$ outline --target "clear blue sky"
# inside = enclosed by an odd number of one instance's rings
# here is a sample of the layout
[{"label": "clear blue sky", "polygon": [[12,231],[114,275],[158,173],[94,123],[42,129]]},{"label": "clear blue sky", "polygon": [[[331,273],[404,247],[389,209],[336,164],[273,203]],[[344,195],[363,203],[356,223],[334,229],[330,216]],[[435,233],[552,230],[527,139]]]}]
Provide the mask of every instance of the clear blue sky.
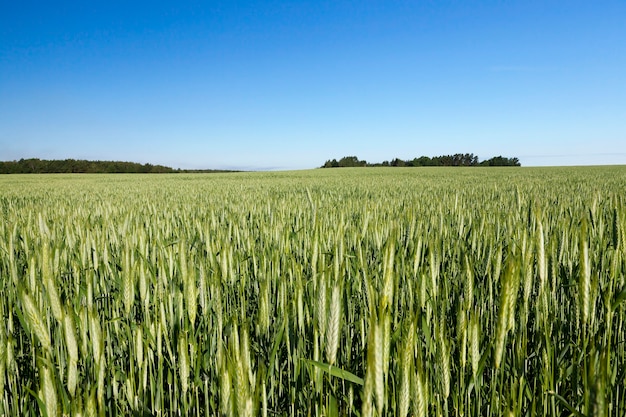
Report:
[{"label": "clear blue sky", "polygon": [[473,153],[484,159],[498,155],[517,157],[525,165],[626,164],[626,1],[335,1],[101,1],[0,1],[0,161],[24,158],[123,160],[187,168],[296,169],[319,167],[328,159],[354,155],[372,162],[456,153]]}]

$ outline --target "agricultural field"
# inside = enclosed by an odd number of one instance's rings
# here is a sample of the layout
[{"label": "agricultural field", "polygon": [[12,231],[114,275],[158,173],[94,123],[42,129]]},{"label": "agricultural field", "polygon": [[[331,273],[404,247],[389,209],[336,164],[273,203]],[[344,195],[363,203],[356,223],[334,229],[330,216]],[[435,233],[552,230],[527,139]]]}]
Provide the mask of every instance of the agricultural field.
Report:
[{"label": "agricultural field", "polygon": [[131,175],[7,175],[0,178],[0,416],[109,416],[124,415],[185,416],[625,416],[626,406],[626,167],[582,167],[574,168],[366,168],[256,173]]}]

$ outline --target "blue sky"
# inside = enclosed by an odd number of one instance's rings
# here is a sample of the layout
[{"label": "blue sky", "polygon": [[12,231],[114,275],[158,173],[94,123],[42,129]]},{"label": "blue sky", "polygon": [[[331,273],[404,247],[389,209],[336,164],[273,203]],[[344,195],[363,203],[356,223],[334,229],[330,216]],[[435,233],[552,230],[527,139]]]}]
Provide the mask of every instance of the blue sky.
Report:
[{"label": "blue sky", "polygon": [[370,162],[457,153],[473,153],[484,159],[498,155],[519,158],[523,165],[626,164],[626,2],[621,1],[297,1],[134,2],[130,1],[49,2],[0,0],[0,161],[24,158],[119,160],[168,165],[178,168],[301,169],[321,166],[326,160],[353,154]]}]

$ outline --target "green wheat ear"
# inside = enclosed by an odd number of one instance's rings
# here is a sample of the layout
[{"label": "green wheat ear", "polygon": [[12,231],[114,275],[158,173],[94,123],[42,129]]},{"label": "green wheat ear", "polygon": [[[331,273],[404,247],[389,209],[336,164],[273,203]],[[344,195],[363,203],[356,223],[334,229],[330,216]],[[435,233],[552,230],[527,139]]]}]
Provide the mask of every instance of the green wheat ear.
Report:
[{"label": "green wheat ear", "polygon": [[51,353],[51,341],[48,328],[44,321],[44,317],[31,296],[24,290],[22,290],[19,295],[20,301],[22,308],[22,315],[25,319],[31,332],[34,334],[41,345],[44,352]]}]

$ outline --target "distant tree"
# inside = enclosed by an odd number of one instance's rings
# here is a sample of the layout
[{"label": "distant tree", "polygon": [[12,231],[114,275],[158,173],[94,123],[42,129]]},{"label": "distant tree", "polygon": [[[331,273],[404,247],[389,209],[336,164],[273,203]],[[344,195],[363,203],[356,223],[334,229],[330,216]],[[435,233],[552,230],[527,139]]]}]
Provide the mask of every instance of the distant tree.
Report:
[{"label": "distant tree", "polygon": [[355,156],[346,156],[348,157],[344,157],[339,160],[339,166],[342,167],[355,167],[364,166],[366,165],[366,161],[359,161],[359,159]]},{"label": "distant tree", "polygon": [[432,157],[423,156],[407,160],[396,158],[390,161],[385,160],[381,163],[367,163],[365,160],[361,161],[355,156],[347,156],[342,158],[338,161],[334,159],[326,161],[322,168],[341,167],[370,166],[369,167],[377,166],[412,167],[435,166],[461,166],[465,167],[476,166],[520,166],[519,158],[508,158],[499,156],[480,162],[478,157],[472,153],[458,153],[451,155],[443,155]]},{"label": "distant tree", "polygon": [[41,160],[34,158],[30,159],[22,159],[15,161],[0,162],[0,174],[15,173],[158,173],[163,173],[180,172],[164,166],[148,164],[141,164],[129,162],[109,161],[94,161],[67,159],[65,160]]},{"label": "distant tree", "polygon": [[414,160],[414,166],[428,166],[432,165],[432,161],[430,157],[424,156],[420,156],[422,157],[416,158]]},{"label": "distant tree", "polygon": [[369,166],[365,160],[361,161],[355,156],[347,156],[342,158],[338,161],[335,159],[326,161],[322,168],[348,167],[362,167]]},{"label": "distant tree", "polygon": [[508,158],[500,156],[497,156],[490,159],[484,161],[479,164],[482,166],[521,166],[521,165],[517,157],[512,158]]},{"label": "distant tree", "polygon": [[391,161],[390,165],[396,167],[400,167],[405,166],[405,161],[402,160],[398,158],[395,158]]}]

